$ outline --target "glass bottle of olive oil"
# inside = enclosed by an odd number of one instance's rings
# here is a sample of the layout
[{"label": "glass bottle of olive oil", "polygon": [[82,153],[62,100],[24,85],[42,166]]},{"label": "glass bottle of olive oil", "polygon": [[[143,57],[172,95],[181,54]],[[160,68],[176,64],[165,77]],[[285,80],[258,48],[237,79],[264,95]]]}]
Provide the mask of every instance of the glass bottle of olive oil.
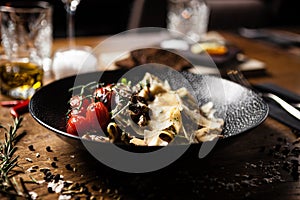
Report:
[{"label": "glass bottle of olive oil", "polygon": [[27,99],[31,98],[35,91],[42,86],[43,76],[43,71],[42,67],[36,64],[29,62],[16,62],[4,61],[0,63],[0,86],[2,94],[9,96],[16,99]]}]

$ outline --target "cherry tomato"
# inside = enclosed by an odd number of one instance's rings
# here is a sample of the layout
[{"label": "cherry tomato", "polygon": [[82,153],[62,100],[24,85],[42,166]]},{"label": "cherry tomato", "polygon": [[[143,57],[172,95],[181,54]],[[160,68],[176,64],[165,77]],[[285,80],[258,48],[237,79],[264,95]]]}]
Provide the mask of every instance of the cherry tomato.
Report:
[{"label": "cherry tomato", "polygon": [[[99,130],[100,127],[105,130],[107,125],[108,124],[110,120],[110,116],[108,110],[105,105],[101,102],[93,102],[88,106],[86,116],[87,122],[91,128],[95,130]],[[99,128],[99,124],[100,126]]]},{"label": "cherry tomato", "polygon": [[70,115],[80,115],[85,116],[87,110],[86,110],[88,106],[91,102],[92,101],[88,98],[83,97],[85,96],[74,95],[76,96],[72,96],[70,100],[70,104],[71,110]]},{"label": "cherry tomato", "polygon": [[68,120],[66,130],[67,128],[67,133],[78,136],[78,132],[79,133],[82,135],[88,131],[88,126],[89,126],[87,122],[86,118],[80,115],[72,115]]},{"label": "cherry tomato", "polygon": [[94,91],[93,95],[95,100],[95,102],[102,102],[110,111],[111,107],[111,101],[113,93],[112,87],[113,85],[109,84],[111,85],[108,85],[104,87],[98,88]]}]

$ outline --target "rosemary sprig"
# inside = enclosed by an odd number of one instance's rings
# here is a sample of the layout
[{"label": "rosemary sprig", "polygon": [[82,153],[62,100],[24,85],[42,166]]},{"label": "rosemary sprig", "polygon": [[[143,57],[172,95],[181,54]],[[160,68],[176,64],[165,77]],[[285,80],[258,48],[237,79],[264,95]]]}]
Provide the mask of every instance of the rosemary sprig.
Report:
[{"label": "rosemary sprig", "polygon": [[[0,193],[2,193],[11,197],[14,196],[18,196],[29,197],[27,196],[26,191],[21,191],[19,186],[14,177],[17,174],[15,169],[18,165],[17,161],[19,156],[14,155],[17,149],[16,145],[20,138],[25,135],[25,131],[20,134],[16,134],[21,126],[21,123],[23,119],[22,117],[19,118],[15,118],[14,121],[13,125],[8,128],[8,129],[2,125],[0,123],[0,127],[4,132],[4,138],[0,143]],[[22,186],[23,190],[24,190],[24,187]]]},{"label": "rosemary sprig", "polygon": [[81,85],[75,86],[69,89],[69,92],[73,92],[72,91],[80,89],[80,91],[79,95],[83,95],[86,90],[89,90],[94,89],[98,87],[99,87],[99,83],[98,83],[94,81],[92,82],[91,82],[85,85]]},{"label": "rosemary sprig", "polygon": [[[84,99],[89,99],[93,98],[92,92],[97,88],[103,85],[103,83],[99,83],[95,81],[88,83],[84,85],[80,85],[76,86],[73,87],[68,90],[69,92],[73,92],[73,96],[75,93],[75,91],[79,90],[79,93],[77,95],[81,98],[79,104],[79,105],[76,109],[79,111],[81,109],[82,105]],[[69,116],[70,112],[72,112],[72,109],[69,109],[66,114],[66,116]],[[68,102],[69,105],[71,100],[71,98]],[[89,92],[88,93],[88,94],[85,93]]]}]

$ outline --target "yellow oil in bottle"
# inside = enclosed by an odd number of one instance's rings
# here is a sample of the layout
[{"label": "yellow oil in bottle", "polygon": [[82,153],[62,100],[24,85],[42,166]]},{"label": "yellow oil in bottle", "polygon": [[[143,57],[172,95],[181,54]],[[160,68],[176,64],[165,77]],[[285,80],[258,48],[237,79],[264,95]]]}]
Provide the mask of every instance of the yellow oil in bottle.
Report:
[{"label": "yellow oil in bottle", "polygon": [[1,90],[2,94],[18,99],[26,99],[31,98],[35,91],[42,86],[43,74],[43,68],[38,65],[33,63],[27,62],[2,62],[0,65],[0,78]]}]

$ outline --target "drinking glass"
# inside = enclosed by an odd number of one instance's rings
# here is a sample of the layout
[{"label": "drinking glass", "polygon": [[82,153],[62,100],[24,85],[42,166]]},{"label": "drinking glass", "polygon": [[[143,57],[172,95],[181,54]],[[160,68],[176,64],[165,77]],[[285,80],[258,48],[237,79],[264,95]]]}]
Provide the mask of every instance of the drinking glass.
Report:
[{"label": "drinking glass", "polygon": [[0,63],[0,86],[2,94],[4,94],[19,99],[27,99],[31,97],[36,90],[42,86],[44,68],[49,67],[51,62],[50,58],[52,47],[52,8],[50,4],[46,2],[27,1],[25,2],[12,2],[0,7],[1,33],[2,44],[5,54],[4,59],[2,56]]},{"label": "drinking glass", "polygon": [[80,3],[80,0],[60,0],[65,4],[65,8],[67,16],[67,36],[69,40],[69,46],[71,47],[75,45],[74,36],[75,38],[75,23],[74,19],[77,8],[77,7]]},{"label": "drinking glass", "polygon": [[79,46],[75,44],[75,23],[74,19],[75,13],[80,2],[80,0],[60,0],[65,4],[65,8],[67,16],[67,31],[68,47],[57,50],[54,54],[53,59],[52,66],[52,70],[56,79],[58,79],[78,73],[93,71],[97,68],[98,63],[97,59],[92,52],[92,48],[88,46]]},{"label": "drinking glass", "polygon": [[168,0],[168,19],[167,28],[173,31],[183,34],[193,41],[197,42],[203,39],[203,37],[207,31],[207,29],[209,18],[209,12],[210,12],[209,8],[204,0]]}]

